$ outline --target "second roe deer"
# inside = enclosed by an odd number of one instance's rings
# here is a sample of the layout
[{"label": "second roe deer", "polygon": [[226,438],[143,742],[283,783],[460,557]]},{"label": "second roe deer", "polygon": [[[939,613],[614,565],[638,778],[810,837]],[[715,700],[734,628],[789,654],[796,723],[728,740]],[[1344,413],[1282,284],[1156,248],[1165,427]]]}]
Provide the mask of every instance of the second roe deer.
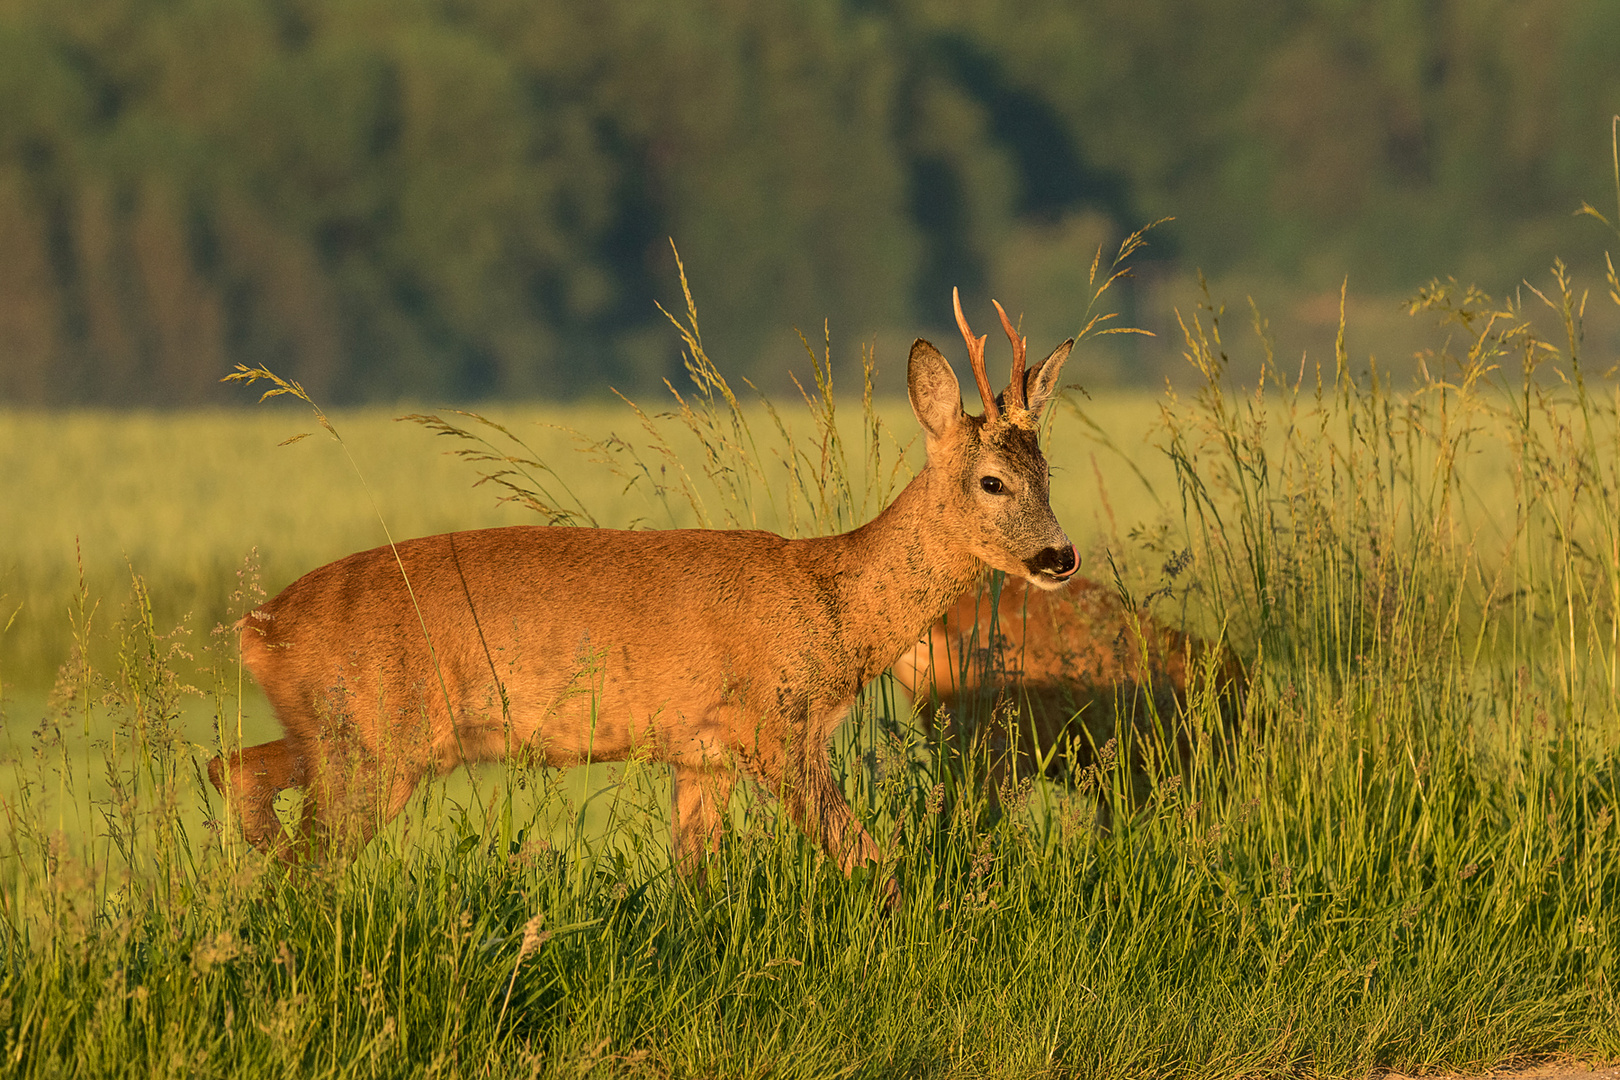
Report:
[{"label": "second roe deer", "polygon": [[992,799],[1013,773],[1059,776],[1070,763],[1083,768],[1123,725],[1132,729],[1133,772],[1139,770],[1147,755],[1173,741],[1179,762],[1190,752],[1181,718],[1190,697],[1207,687],[1229,715],[1239,707],[1247,682],[1243,667],[1231,650],[1163,625],[1150,615],[1130,612],[1116,590],[1077,576],[1061,593],[1030,590],[1022,579],[1009,578],[998,590],[980,585],[967,590],[893,666],[895,678],[914,697],[924,722],[932,727],[941,711],[958,734],[989,757]]},{"label": "second roe deer", "polygon": [[[955,310],[985,413],[968,415],[951,365],[921,338],[908,355],[908,396],[924,435],[927,464],[875,519],[850,533],[796,541],[758,530],[628,531],[525,525],[445,534],[361,552],[314,570],[238,622],[242,657],[274,708],[285,737],[210,761],[209,778],[234,806],[249,843],[290,856],[355,850],[402,810],[420,780],[466,763],[514,758],[552,767],[626,759],[639,752],[673,766],[673,840],[680,865],[690,868],[718,840],[734,777],[746,774],[780,799],[792,821],[848,871],[881,855],[835,783],[827,744],[863,685],[886,669],[988,565],[1045,589],[1058,588],[1075,573],[1079,557],[1048,507],[1048,469],[1037,440],[1040,412],[1054,394],[1072,339],[1026,371],[1025,345],[998,304],[996,310],[1013,347],[1012,379],[1000,402],[990,389],[983,353],[955,297]],[[273,804],[278,791],[304,788],[301,838],[286,846]]]}]

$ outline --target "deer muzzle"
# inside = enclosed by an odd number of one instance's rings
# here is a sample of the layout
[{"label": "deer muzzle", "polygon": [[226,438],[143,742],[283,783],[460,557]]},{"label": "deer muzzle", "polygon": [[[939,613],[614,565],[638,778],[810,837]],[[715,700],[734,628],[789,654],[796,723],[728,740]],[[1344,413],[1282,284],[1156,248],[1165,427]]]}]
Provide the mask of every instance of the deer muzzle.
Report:
[{"label": "deer muzzle", "polygon": [[1080,562],[1077,550],[1072,543],[1062,547],[1048,547],[1024,562],[1036,584],[1044,584],[1048,587],[1054,587],[1067,581],[1078,569]]}]

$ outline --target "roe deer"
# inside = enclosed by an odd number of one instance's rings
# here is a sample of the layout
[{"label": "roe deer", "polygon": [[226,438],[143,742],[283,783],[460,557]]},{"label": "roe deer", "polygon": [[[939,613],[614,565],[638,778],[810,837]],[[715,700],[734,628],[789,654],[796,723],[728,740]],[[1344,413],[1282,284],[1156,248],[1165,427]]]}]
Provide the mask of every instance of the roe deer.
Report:
[{"label": "roe deer", "polygon": [[[910,348],[907,390],[926,445],[926,465],[877,518],[847,534],[792,540],[758,530],[627,531],[523,525],[437,535],[361,552],[312,571],[238,622],[242,658],[274,707],[285,737],[210,761],[211,782],[234,804],[249,843],[287,856],[355,850],[402,810],[420,780],[466,763],[516,758],[547,766],[623,760],[638,752],[673,766],[673,832],[677,862],[688,869],[716,844],[736,773],[748,775],[780,799],[794,823],[848,871],[881,855],[834,782],[827,744],[863,685],[888,667],[988,565],[1049,590],[1073,576],[1079,557],[1048,507],[1048,467],[1037,443],[1040,412],[1057,389],[1072,338],[1026,371],[1024,341],[995,305],[1013,349],[1011,381],[1001,400],[990,391],[983,350],[953,297],[985,415],[967,415],[951,364],[921,338]],[[279,790],[305,788],[301,837],[285,848],[272,804]]]},{"label": "roe deer", "polygon": [[1121,723],[1132,727],[1134,767],[1172,734],[1180,762],[1190,750],[1178,715],[1208,676],[1227,714],[1240,703],[1246,684],[1244,669],[1231,651],[1162,625],[1148,615],[1130,616],[1117,591],[1077,576],[1063,592],[1031,591],[1022,579],[1007,579],[994,601],[990,587],[971,587],[894,666],[892,673],[918,704],[924,723],[932,728],[939,710],[972,744],[988,752],[993,795],[1013,772],[1060,775],[1065,764],[1091,764],[1094,750],[1116,736]]}]

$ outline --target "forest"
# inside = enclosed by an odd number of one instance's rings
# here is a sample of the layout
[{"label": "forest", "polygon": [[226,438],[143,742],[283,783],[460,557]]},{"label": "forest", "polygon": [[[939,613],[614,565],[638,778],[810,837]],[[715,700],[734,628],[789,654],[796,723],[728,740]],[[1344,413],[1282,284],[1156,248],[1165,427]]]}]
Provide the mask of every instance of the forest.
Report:
[{"label": "forest", "polygon": [[1080,325],[1094,251],[1158,219],[1141,274],[1253,275],[1337,294],[1340,282],[1391,297],[1452,273],[1504,292],[1558,256],[1598,258],[1599,236],[1571,214],[1609,189],[1608,123],[1620,104],[1620,6],[1603,0],[1204,0],[691,0],[0,0],[0,404],[16,406],[178,406],[239,401],[219,380],[236,363],[268,365],[332,405],[408,400],[566,399],[645,391],[681,370],[680,341],[658,309],[680,307],[677,249],[703,309],[708,348],[732,370],[769,383],[802,334],[850,349],[877,340],[893,360],[917,332],[947,334],[951,285],[973,304],[1001,297],[1044,342]]}]

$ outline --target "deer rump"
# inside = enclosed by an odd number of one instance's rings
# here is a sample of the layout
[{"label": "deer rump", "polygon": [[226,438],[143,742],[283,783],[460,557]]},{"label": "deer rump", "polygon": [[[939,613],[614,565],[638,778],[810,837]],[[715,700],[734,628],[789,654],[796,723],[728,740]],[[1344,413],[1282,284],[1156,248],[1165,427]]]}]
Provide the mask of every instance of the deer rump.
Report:
[{"label": "deer rump", "polygon": [[1248,684],[1244,669],[1231,650],[1161,624],[1151,616],[1129,612],[1115,589],[1077,577],[1063,591],[1032,590],[1018,579],[1007,579],[997,592],[988,582],[966,592],[892,668],[895,678],[912,696],[924,726],[960,740],[964,750],[987,759],[992,797],[1015,776],[1071,777],[1095,762],[1097,751],[1129,730],[1132,773],[1139,776],[1153,759],[1157,769],[1184,767],[1192,753],[1187,718],[1189,701],[1206,692],[1216,695],[1225,730],[1235,723]]}]

